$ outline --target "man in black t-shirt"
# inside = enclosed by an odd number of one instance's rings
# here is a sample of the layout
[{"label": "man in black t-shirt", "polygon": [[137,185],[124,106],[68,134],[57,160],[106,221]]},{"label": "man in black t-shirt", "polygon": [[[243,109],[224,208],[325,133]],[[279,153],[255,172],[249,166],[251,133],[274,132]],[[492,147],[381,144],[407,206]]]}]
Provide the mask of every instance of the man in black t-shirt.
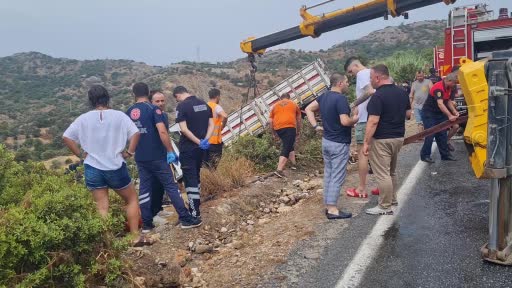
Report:
[{"label": "man in black t-shirt", "polygon": [[428,79],[434,84],[441,81],[442,79],[438,74],[437,70],[433,67],[431,67],[429,73],[430,71],[430,75],[426,78]]},{"label": "man in black t-shirt", "polygon": [[200,219],[200,170],[202,163],[202,156],[205,150],[209,150],[209,139],[212,135],[214,126],[212,110],[206,102],[190,94],[184,86],[178,86],[174,89],[173,94],[179,104],[176,109],[176,123],[178,123],[181,131],[181,136],[179,142],[180,160],[185,187],[189,201],[189,210],[193,217]]},{"label": "man in black t-shirt", "polygon": [[397,199],[396,190],[398,189],[396,175],[397,161],[399,152],[402,146],[405,132],[405,123],[406,119],[410,119],[411,113],[411,108],[408,93],[391,82],[388,68],[384,65],[380,64],[373,67],[370,74],[372,87],[377,90],[368,104],[367,108],[369,116],[367,123],[363,149],[363,153],[369,156],[370,162],[377,180],[380,192],[379,199],[379,203],[376,207],[365,210],[367,214],[376,215],[393,215],[392,205],[397,205]]}]

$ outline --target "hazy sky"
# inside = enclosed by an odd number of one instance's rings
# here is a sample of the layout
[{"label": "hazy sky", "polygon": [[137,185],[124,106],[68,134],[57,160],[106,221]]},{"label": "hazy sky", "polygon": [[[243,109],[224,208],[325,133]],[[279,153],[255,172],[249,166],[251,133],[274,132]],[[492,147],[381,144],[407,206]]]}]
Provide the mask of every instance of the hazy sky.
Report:
[{"label": "hazy sky", "polygon": [[[239,42],[250,36],[262,36],[297,25],[301,22],[298,10],[302,4],[311,5],[324,0],[258,0],[254,1],[240,0],[189,0],[185,1],[169,0],[0,0],[0,57],[20,52],[37,51],[56,57],[62,57],[78,59],[101,59],[105,58],[118,59],[131,59],[157,65],[166,65],[183,60],[216,62],[233,60],[244,56],[239,48]],[[429,19],[445,19],[449,9],[443,4],[438,4],[410,12],[410,20],[401,18],[385,21],[380,19],[326,33],[317,39],[307,38],[282,45],[278,47],[312,50],[326,49],[342,41],[361,37],[374,30],[387,26]],[[361,3],[367,0],[339,0],[312,10],[315,15]],[[488,3],[496,14],[499,7],[508,7],[512,12],[512,1],[508,0],[472,1],[460,0],[455,4],[462,5],[484,2]]]}]

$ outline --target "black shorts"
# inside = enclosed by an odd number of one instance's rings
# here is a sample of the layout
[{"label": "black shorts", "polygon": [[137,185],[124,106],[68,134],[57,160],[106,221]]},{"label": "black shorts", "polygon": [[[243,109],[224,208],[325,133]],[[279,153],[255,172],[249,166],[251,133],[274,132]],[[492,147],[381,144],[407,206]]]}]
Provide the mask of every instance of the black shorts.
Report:
[{"label": "black shorts", "polygon": [[282,147],[280,155],[281,156],[288,158],[290,153],[294,151],[294,148],[296,136],[296,128],[281,128],[283,129],[275,130],[275,131],[281,140],[282,142]]}]

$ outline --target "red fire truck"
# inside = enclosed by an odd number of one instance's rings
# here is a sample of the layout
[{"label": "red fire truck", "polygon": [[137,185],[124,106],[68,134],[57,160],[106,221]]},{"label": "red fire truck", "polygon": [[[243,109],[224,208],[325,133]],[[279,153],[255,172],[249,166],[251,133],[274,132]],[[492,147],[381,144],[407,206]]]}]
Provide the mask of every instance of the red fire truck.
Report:
[{"label": "red fire truck", "polygon": [[472,60],[478,60],[489,56],[491,52],[495,51],[512,49],[512,13],[510,16],[507,8],[500,8],[498,17],[494,16],[494,11],[488,9],[488,4],[477,4],[479,5],[465,6],[455,8],[450,11],[447,24],[444,33],[445,42],[444,46],[434,47],[434,65],[440,76],[444,76],[451,72],[453,67],[460,64],[459,62],[461,58],[468,58]]}]

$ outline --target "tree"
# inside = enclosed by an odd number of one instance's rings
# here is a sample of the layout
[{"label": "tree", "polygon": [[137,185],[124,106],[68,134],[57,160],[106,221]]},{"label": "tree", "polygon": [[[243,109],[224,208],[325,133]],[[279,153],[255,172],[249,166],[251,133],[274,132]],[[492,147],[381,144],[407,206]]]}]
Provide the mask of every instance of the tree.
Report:
[{"label": "tree", "polygon": [[391,57],[386,58],[384,62],[388,67],[393,78],[395,82],[399,83],[413,80],[417,71],[424,68],[429,63],[429,59],[427,59],[425,54],[419,53],[416,51],[409,50],[411,51],[402,51],[394,53]]}]

